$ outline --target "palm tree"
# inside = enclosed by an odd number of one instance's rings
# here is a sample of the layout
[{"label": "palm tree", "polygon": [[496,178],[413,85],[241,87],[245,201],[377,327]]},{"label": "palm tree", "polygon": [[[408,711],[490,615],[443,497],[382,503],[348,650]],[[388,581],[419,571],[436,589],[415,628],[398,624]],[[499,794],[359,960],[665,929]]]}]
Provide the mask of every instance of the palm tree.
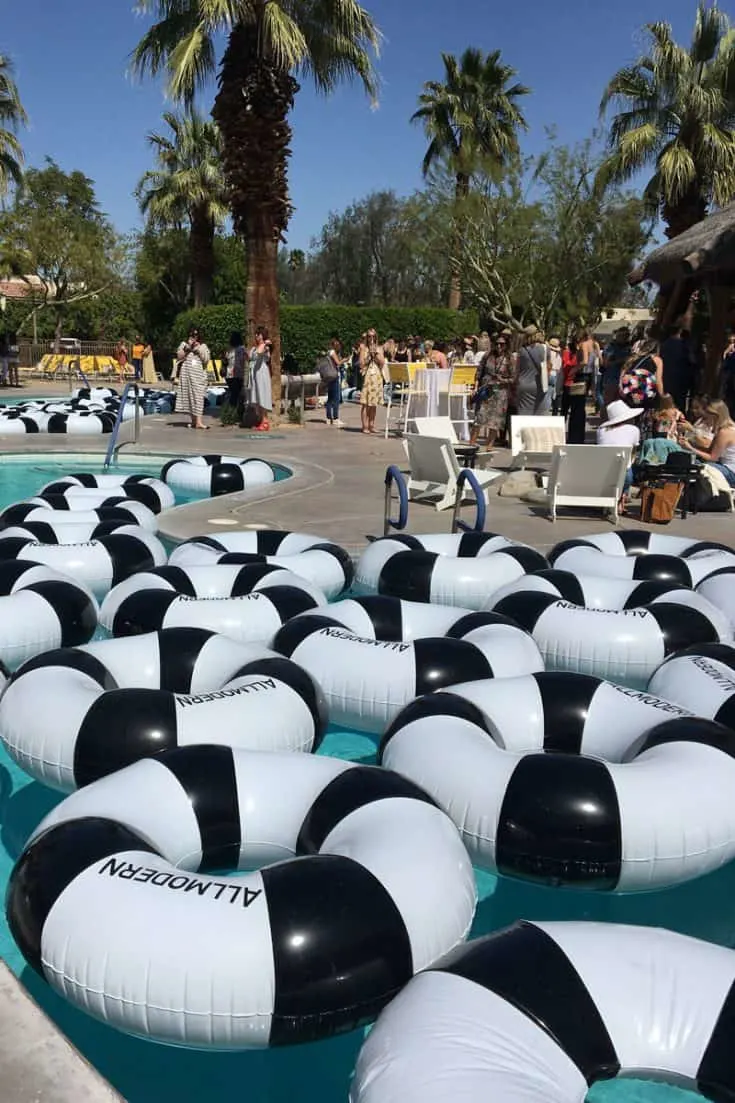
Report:
[{"label": "palm tree", "polygon": [[356,0],[139,0],[139,9],[159,19],[140,40],[133,56],[133,67],[138,73],[167,71],[169,95],[186,102],[216,71],[219,34],[226,33],[226,43],[219,67],[219,88],[212,113],[223,136],[223,166],[235,229],[245,240],[247,255],[246,317],[251,334],[256,324],[266,324],[273,340],[274,409],[278,409],[280,393],[280,347],[277,254],[292,212],[288,191],[287,170],[291,132],[289,117],[299,85],[296,76],[311,76],[318,90],[329,94],[342,79],[358,78],[372,98],[376,93],[376,81],[371,56],[378,48],[380,36],[374,21]]},{"label": "palm tree", "polygon": [[13,77],[13,68],[11,60],[5,55],[0,54],[0,197],[6,195],[11,182],[18,184],[22,177],[23,153],[17,134],[18,129],[27,122],[27,116],[21,103],[16,83]]},{"label": "palm tree", "polygon": [[690,47],[686,48],[674,42],[670,23],[650,23],[646,28],[651,39],[649,52],[615,74],[604,92],[600,109],[603,114],[612,103],[621,108],[611,121],[608,144],[609,153],[598,174],[598,185],[626,181],[643,168],[653,166],[654,172],[643,193],[651,210],[662,215],[671,239],[705,217],[709,204],[726,204],[735,194],[735,33],[725,12],[699,1]]},{"label": "palm tree", "polygon": [[[516,71],[501,61],[500,50],[484,55],[479,49],[467,48],[459,60],[451,54],[442,54],[445,71],[444,82],[427,81],[419,98],[420,107],[412,117],[412,121],[422,121],[429,143],[423,162],[423,172],[426,176],[437,163],[445,163],[455,178],[455,194],[458,201],[469,195],[472,174],[484,165],[501,168],[518,150],[518,130],[528,128],[517,101],[531,90],[520,84],[507,85],[516,75]],[[461,301],[459,274],[455,271],[452,276],[449,303],[450,309],[458,309]]]},{"label": "palm tree", "polygon": [[171,136],[149,133],[148,142],[156,151],[157,168],[144,174],[137,187],[136,194],[142,211],[155,227],[180,229],[188,224],[194,306],[205,306],[211,296],[214,272],[214,230],[224,222],[227,212],[225,191],[221,167],[221,138],[217,125],[192,111],[182,117],[167,111],[162,118],[170,130]]}]

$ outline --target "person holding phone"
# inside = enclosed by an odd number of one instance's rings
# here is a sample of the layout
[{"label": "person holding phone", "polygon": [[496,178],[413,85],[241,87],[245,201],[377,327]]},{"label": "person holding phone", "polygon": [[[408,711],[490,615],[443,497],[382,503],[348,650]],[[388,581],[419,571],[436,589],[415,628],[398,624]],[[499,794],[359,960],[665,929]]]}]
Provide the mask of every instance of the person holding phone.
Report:
[{"label": "person holding phone", "polygon": [[210,349],[201,341],[198,329],[192,329],[186,341],[182,342],[177,351],[177,375],[179,386],[176,402],[176,412],[188,414],[190,418],[190,428],[204,430],[210,428],[203,423],[203,412],[207,386],[207,365],[210,359]]},{"label": "person holding phone", "polygon": [[361,391],[360,399],[362,434],[374,434],[377,408],[383,401],[383,369],[385,362],[384,353],[378,343],[376,330],[371,328],[366,335],[366,343],[361,346],[360,357]]}]

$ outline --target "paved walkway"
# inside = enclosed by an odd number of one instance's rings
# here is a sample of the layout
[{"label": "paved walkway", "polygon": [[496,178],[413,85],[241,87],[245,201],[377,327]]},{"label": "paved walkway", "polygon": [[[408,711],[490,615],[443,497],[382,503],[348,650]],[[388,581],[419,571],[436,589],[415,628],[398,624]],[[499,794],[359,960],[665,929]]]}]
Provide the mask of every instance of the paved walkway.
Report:
[{"label": "paved walkway", "polygon": [[[323,411],[309,411],[303,428],[283,424],[270,434],[253,433],[230,427],[223,428],[215,418],[208,418],[211,429],[200,433],[188,429],[184,418],[173,415],[143,417],[141,443],[124,447],[126,455],[221,453],[261,457],[291,467],[295,477],[272,488],[205,501],[167,514],[164,532],[179,539],[207,531],[214,533],[237,527],[271,527],[319,533],[355,551],[364,546],[367,536],[382,534],[385,468],[392,463],[407,466],[401,440],[361,434],[359,426],[359,406],[347,403],[341,408],[346,427],[339,429],[327,425]],[[596,512],[570,511],[553,525],[542,512],[514,498],[500,497],[492,487],[485,528],[545,550],[564,539],[585,533],[612,531],[611,524]],[[0,439],[0,451],[103,452],[107,438],[38,435]],[[735,543],[735,515],[709,513],[673,521],[664,532]],[[450,512],[437,512],[431,505],[411,504],[408,530],[415,532],[449,532],[451,522]],[[494,454],[492,467],[507,468],[511,456],[503,449]],[[621,527],[647,528],[628,518],[621,520]],[[42,386],[28,386],[28,393],[42,393]],[[382,425],[383,410],[377,418]]]}]

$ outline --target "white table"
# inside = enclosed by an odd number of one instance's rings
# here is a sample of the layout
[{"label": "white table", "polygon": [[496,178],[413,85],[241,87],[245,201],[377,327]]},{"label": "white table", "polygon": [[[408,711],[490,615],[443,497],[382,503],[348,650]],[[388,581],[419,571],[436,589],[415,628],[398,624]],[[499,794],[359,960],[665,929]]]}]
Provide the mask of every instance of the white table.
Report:
[{"label": "white table", "polygon": [[463,393],[450,394],[449,389],[452,373],[451,369],[416,369],[409,401],[408,420],[418,417],[427,417],[448,416],[455,426],[458,438],[462,440],[469,440],[469,426],[467,404],[467,395]]}]

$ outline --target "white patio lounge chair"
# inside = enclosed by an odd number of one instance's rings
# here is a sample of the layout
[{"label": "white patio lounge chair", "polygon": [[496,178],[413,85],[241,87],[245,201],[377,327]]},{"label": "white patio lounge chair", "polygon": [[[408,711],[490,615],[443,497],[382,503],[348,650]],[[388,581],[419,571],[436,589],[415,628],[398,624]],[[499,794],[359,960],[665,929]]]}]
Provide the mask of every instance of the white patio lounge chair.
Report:
[{"label": "white patio lounge chair", "polygon": [[421,417],[413,419],[416,434],[423,436],[428,436],[450,441],[452,443],[460,443],[453,422],[449,417]]},{"label": "white patio lounge chair", "polygon": [[[451,444],[446,438],[431,437],[410,433],[405,439],[410,468],[408,491],[410,500],[432,501],[438,511],[454,507],[457,496],[457,482],[461,469]],[[484,493],[485,502],[488,502],[487,487],[501,476],[502,472],[490,470],[475,470],[474,474]],[[468,486],[463,491],[463,500],[471,498],[473,493]]]},{"label": "white patio lounge chair", "polygon": [[631,452],[630,448],[607,447],[596,445],[562,445],[554,448],[548,482],[548,503],[550,520],[556,521],[557,507],[601,508],[609,511],[611,522],[618,524],[617,506],[622,491],[626,473],[631,461]]},{"label": "white patio lounge chair", "polygon": [[546,466],[550,463],[554,447],[565,443],[566,438],[564,417],[549,415],[522,416],[515,415],[510,418],[511,432],[511,469],[523,469],[527,466]]}]

